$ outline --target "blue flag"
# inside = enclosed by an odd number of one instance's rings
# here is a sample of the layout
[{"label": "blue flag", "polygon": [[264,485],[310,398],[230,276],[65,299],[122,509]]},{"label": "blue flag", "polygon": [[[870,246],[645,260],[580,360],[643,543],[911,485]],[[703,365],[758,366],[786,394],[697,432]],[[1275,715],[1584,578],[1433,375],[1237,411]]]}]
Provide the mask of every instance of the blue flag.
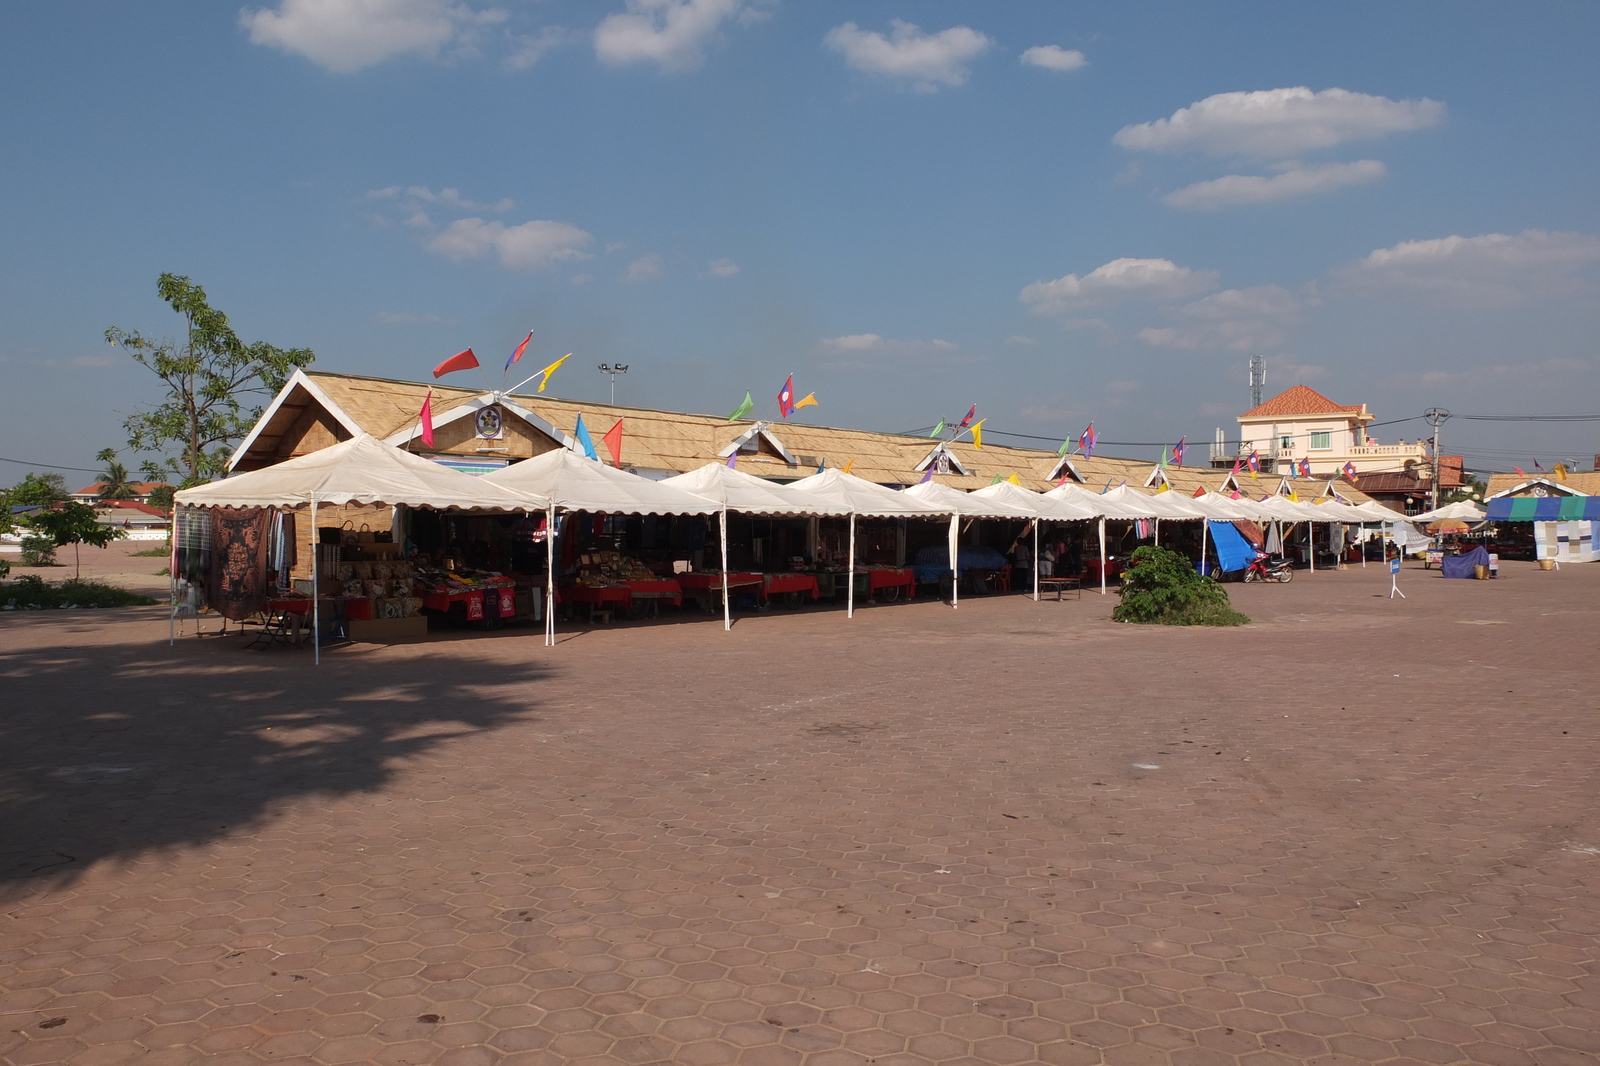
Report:
[{"label": "blue flag", "polygon": [[574,435],[588,458],[598,461],[598,454],[580,412],[577,418]]}]

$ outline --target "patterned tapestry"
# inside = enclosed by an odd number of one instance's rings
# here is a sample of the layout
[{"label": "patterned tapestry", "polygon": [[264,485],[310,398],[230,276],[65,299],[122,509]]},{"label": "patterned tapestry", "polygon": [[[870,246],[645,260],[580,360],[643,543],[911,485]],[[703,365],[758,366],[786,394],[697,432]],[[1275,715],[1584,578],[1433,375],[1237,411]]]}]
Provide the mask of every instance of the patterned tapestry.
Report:
[{"label": "patterned tapestry", "polygon": [[207,595],[209,604],[226,618],[237,622],[265,610],[267,599],[269,531],[272,511],[261,508],[211,508],[211,567]]}]

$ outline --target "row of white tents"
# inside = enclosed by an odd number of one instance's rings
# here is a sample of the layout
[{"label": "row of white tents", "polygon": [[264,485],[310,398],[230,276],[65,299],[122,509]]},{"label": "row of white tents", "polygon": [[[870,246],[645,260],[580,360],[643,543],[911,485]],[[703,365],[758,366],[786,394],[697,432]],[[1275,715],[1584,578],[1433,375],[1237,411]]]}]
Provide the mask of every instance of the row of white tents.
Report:
[{"label": "row of white tents", "polygon": [[[472,512],[545,513],[552,531],[559,511],[635,515],[719,515],[724,572],[726,576],[728,512],[765,516],[849,518],[848,570],[854,573],[856,518],[949,519],[949,554],[954,567],[960,523],[966,518],[1021,519],[1034,523],[1034,599],[1038,599],[1038,528],[1042,522],[1097,522],[1104,594],[1105,520],[1141,520],[1162,521],[1201,521],[1203,555],[1206,521],[1361,524],[1396,521],[1400,516],[1375,504],[1353,505],[1333,499],[1311,505],[1273,496],[1259,501],[1213,493],[1194,498],[1169,492],[1148,495],[1124,486],[1097,493],[1068,483],[1040,494],[1006,481],[969,493],[931,481],[897,491],[833,469],[787,483],[774,483],[717,463],[657,482],[559,449],[481,476],[471,476],[361,434],[351,440],[265,468],[179,492],[175,502],[182,507],[257,507],[285,510],[308,508],[313,530],[318,506],[399,506]],[[547,537],[550,606],[555,598],[554,537]],[[546,610],[546,644],[554,644],[554,611]],[[853,617],[854,581],[847,581],[847,615]],[[724,580],[724,627],[732,625]]]}]

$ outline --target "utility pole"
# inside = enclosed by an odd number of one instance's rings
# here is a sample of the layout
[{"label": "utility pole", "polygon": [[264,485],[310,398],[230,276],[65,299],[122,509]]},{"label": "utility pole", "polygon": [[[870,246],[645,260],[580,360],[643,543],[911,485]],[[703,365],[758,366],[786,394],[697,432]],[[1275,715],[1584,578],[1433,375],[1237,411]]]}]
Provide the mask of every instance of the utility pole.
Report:
[{"label": "utility pole", "polygon": [[1439,446],[1440,427],[1451,415],[1449,411],[1441,408],[1429,408],[1423,415],[1432,428],[1432,468],[1430,502],[1429,510],[1436,510],[1439,505],[1439,492],[1441,476],[1441,467]]},{"label": "utility pole", "polygon": [[615,401],[615,384],[617,375],[624,374],[629,370],[628,365],[622,364],[610,365],[603,363],[599,365],[599,370],[610,377],[610,402],[614,407]]}]

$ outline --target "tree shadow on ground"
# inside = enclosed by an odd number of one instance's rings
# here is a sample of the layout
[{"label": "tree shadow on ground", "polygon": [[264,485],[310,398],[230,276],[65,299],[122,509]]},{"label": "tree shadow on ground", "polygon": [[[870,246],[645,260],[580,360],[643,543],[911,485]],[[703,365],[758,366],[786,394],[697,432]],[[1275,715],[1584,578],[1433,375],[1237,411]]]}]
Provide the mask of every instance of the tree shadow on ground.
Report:
[{"label": "tree shadow on ground", "polygon": [[259,822],[281,801],[316,795],[333,797],[383,788],[403,761],[464,735],[536,719],[529,698],[496,695],[512,684],[521,692],[548,673],[538,665],[476,658],[470,652],[411,656],[343,654],[315,669],[306,654],[279,648],[262,654],[212,642],[179,643],[174,649],[162,644],[41,648],[0,653],[0,891],[72,882],[98,861],[216,840]]}]

